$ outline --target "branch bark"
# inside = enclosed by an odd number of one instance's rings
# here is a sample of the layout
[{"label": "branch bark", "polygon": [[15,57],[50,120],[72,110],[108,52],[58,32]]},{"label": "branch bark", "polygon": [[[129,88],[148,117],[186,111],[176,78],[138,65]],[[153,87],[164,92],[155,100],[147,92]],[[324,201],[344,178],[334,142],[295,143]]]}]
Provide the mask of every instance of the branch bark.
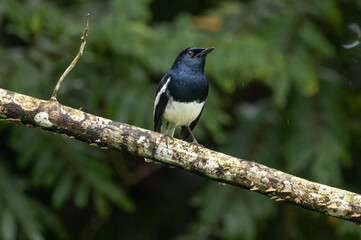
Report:
[{"label": "branch bark", "polygon": [[361,195],[344,190],[309,181],[257,163],[233,157],[201,147],[197,147],[186,142],[176,139],[169,142],[167,147],[161,139],[161,134],[94,115],[62,105],[53,99],[46,101],[6,90],[0,88],[0,119],[16,122],[29,126],[38,127],[86,142],[93,146],[97,146],[103,149],[111,148],[154,160],[218,181],[248,189],[265,195],[278,202],[286,202],[324,214],[361,224]]}]

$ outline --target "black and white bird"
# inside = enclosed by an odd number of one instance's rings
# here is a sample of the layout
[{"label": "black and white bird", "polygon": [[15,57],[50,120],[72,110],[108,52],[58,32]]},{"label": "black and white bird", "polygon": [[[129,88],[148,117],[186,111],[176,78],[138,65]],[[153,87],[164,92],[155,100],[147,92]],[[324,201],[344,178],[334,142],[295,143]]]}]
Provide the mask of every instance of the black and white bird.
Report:
[{"label": "black and white bird", "polygon": [[195,47],[189,47],[181,52],[176,59],[168,73],[162,78],[157,89],[153,112],[154,122],[154,131],[161,132],[162,124],[164,127],[164,135],[167,146],[168,144],[168,137],[173,138],[174,132],[177,127],[181,127],[180,138],[185,140],[191,135],[193,143],[199,145],[192,131],[198,122],[208,95],[208,82],[204,70],[206,58],[207,54],[215,49],[212,47],[207,49]]}]

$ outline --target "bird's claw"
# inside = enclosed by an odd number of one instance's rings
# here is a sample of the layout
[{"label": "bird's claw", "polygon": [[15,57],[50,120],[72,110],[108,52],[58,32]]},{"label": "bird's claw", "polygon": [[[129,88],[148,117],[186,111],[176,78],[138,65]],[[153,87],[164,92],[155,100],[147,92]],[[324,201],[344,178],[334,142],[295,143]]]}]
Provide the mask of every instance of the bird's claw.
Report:
[{"label": "bird's claw", "polygon": [[198,143],[197,140],[194,139],[190,144],[195,145],[198,151],[199,147],[204,147],[204,146]]},{"label": "bird's claw", "polygon": [[168,136],[173,142],[174,140],[174,138],[167,133],[164,133],[161,137],[160,141],[162,141],[165,137],[165,142],[168,149]]}]

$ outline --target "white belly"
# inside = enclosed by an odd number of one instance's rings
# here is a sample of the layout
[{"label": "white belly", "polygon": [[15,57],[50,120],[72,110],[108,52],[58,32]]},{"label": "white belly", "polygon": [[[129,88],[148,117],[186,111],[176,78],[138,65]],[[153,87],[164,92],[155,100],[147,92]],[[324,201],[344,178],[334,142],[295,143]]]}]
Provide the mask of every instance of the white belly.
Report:
[{"label": "white belly", "polygon": [[201,102],[201,103],[196,102],[182,103],[174,101],[170,99],[167,105],[163,115],[164,119],[177,127],[178,126],[182,126],[190,124],[193,121],[197,118],[201,111],[203,107],[205,102]]}]

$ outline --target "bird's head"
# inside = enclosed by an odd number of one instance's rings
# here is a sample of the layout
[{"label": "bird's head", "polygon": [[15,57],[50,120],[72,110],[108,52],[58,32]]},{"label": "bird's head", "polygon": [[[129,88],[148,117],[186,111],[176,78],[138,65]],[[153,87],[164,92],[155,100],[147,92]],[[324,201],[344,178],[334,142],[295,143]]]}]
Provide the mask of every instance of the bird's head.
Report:
[{"label": "bird's head", "polygon": [[172,67],[173,69],[176,68],[186,68],[188,67],[196,69],[200,69],[203,71],[207,54],[214,50],[214,47],[206,48],[207,49],[196,47],[190,47],[185,49],[178,55]]}]

